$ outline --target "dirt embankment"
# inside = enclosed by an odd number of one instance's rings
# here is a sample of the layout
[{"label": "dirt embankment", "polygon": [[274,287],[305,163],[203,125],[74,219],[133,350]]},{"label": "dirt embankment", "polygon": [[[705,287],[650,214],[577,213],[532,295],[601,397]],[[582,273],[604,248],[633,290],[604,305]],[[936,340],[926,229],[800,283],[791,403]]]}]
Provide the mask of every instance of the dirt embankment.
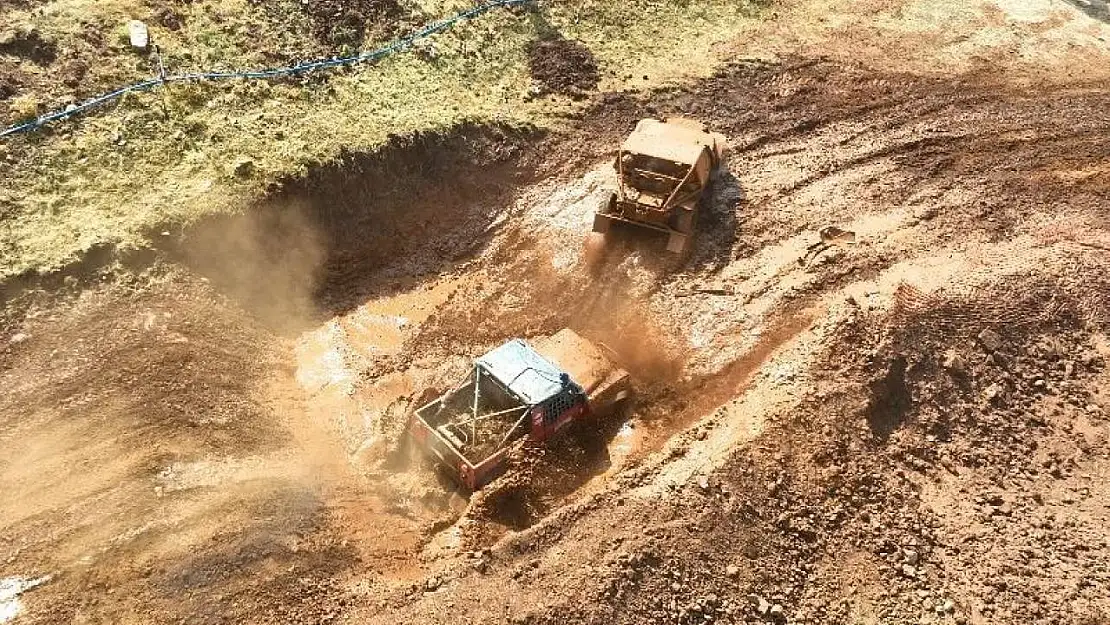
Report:
[{"label": "dirt embankment", "polygon": [[[302,474],[280,470],[212,488],[222,472],[291,445],[291,434],[282,416],[288,407],[268,392],[269,381],[286,367],[282,351],[270,332],[200,282],[175,274],[173,286],[143,286],[138,293],[121,287],[92,290],[60,309],[34,311],[0,351],[0,375],[7,390],[2,401],[4,441],[10,452],[0,464],[0,480],[14,505],[5,507],[3,521],[5,575],[47,570],[58,594],[28,617],[39,622],[64,622],[82,618],[114,622],[158,620],[160,614],[230,610],[238,592],[265,591],[274,582],[258,569],[263,560],[278,561],[292,553],[277,537],[326,523]],[[341,567],[351,558],[337,550],[328,566]],[[253,581],[231,582],[242,570],[254,570]],[[198,593],[211,594],[204,601],[188,599]],[[221,593],[228,597],[226,604],[212,598]]]},{"label": "dirt embankment", "polygon": [[550,92],[574,95],[582,95],[597,88],[600,78],[597,61],[591,51],[581,43],[567,39],[556,33],[532,43],[528,48],[529,66],[532,77],[537,83],[536,93]]}]

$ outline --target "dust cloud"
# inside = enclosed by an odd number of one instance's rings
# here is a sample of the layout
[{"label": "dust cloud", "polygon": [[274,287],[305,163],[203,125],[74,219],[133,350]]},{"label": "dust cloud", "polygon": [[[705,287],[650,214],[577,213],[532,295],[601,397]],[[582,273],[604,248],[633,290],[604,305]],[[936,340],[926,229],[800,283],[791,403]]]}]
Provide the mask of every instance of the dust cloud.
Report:
[{"label": "dust cloud", "polygon": [[314,297],[327,253],[324,236],[311,220],[308,207],[304,203],[288,202],[281,205],[269,205],[238,215],[219,217],[194,227],[179,246],[185,263],[263,322],[280,333],[287,334],[304,329],[320,315]]}]

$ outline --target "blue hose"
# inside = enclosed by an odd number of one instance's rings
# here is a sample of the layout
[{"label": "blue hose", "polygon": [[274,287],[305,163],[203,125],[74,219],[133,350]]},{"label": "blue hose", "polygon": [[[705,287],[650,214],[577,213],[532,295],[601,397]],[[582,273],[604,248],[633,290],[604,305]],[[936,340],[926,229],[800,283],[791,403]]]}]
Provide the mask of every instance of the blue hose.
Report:
[{"label": "blue hose", "polygon": [[235,72],[214,72],[196,73],[168,76],[136,83],[96,97],[81,104],[47,114],[30,121],[0,130],[0,138],[36,131],[49,123],[81,115],[103,104],[120,98],[129,93],[145,92],[173,83],[208,80],[215,81],[237,79],[262,80],[378,60],[411,47],[415,42],[451,28],[458,22],[477,17],[496,8],[526,4],[535,0],[493,0],[433,23],[412,34],[398,39],[378,49],[347,57],[309,61],[292,66]]}]

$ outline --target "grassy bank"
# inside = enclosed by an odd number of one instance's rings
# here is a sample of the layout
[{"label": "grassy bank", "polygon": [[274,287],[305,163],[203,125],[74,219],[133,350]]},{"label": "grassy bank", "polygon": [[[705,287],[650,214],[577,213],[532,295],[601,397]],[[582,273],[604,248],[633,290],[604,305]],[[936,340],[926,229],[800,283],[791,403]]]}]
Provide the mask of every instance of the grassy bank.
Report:
[{"label": "grassy bank", "polygon": [[[532,97],[526,46],[539,36],[553,31],[584,43],[599,61],[603,89],[626,90],[653,86],[711,69],[714,49],[759,16],[758,6],[730,0],[639,0],[621,3],[586,0],[544,3],[533,11],[496,11],[432,39],[430,53],[397,55],[377,64],[310,79],[303,84],[255,82],[174,86],[164,91],[132,97],[74,123],[61,123],[42,133],[0,142],[0,213],[0,279],[31,270],[46,271],[60,267],[94,245],[144,246],[150,233],[182,226],[212,213],[242,210],[274,181],[335,157],[341,150],[370,151],[396,134],[448,128],[468,120],[549,126],[576,103],[561,96]],[[187,6],[177,31],[155,26],[152,33],[163,45],[171,71],[270,65],[330,49],[310,37],[312,26],[260,14],[255,2],[195,2]],[[56,0],[32,9],[8,10],[0,16],[0,27],[33,29],[63,52],[84,36],[81,22],[104,24],[102,68],[88,74],[97,85],[145,77],[145,67],[127,47],[120,34],[127,17],[148,9],[136,0]],[[389,27],[366,32],[361,45],[369,47],[421,22],[451,14],[466,3],[429,0],[404,7]],[[50,67],[34,67],[15,97],[55,104],[65,88],[46,80]],[[279,2],[265,10],[294,11]]]}]

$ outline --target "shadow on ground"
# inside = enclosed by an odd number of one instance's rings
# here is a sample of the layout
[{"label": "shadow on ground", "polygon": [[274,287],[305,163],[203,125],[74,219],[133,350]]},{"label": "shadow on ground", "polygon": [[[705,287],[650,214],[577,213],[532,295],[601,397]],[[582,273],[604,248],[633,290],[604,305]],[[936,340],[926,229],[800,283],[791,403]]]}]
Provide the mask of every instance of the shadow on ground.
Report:
[{"label": "shadow on ground", "polygon": [[1090,17],[1106,23],[1110,23],[1110,4],[1105,0],[1064,0],[1082,11]]}]

